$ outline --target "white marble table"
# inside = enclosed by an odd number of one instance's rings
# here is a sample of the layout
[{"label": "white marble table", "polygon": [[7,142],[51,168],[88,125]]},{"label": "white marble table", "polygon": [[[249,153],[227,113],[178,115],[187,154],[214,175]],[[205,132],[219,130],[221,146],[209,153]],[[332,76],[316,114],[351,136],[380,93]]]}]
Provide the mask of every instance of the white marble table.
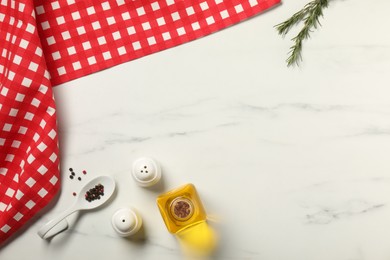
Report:
[{"label": "white marble table", "polygon": [[[235,26],[199,40],[118,66],[56,87],[62,156],[62,191],[56,204],[46,210],[20,235],[0,251],[0,260],[37,259],[41,260],[98,259],[123,259],[172,260],[184,258],[174,237],[167,232],[155,202],[157,194],[185,183],[195,184],[210,216],[210,223],[219,234],[219,249],[213,259],[316,260],[390,260],[390,36],[388,32],[390,4],[389,0],[365,1],[332,1],[320,28],[304,46],[304,60],[299,68],[287,68],[284,63],[293,33],[282,40],[272,27],[299,10],[308,0],[288,1],[268,12]],[[41,225],[68,207],[74,199],[72,195],[87,179],[106,173],[116,178],[118,191],[113,201],[103,209],[69,217],[71,228],[48,241],[40,239],[36,233]],[[132,162],[140,156],[152,156],[162,164],[163,180],[161,185],[151,190],[138,187],[130,176]],[[139,210],[144,220],[144,229],[133,240],[117,237],[109,222],[115,210],[124,206],[133,206]],[[69,179],[69,166],[79,173],[85,169],[88,173],[81,182]]]}]

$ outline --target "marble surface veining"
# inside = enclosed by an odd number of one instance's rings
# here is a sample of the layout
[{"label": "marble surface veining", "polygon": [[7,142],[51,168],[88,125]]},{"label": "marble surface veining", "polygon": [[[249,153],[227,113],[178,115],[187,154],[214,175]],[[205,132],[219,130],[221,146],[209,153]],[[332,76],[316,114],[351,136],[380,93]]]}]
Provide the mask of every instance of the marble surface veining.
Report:
[{"label": "marble surface veining", "polygon": [[[57,103],[62,161],[62,191],[56,202],[41,214],[0,252],[0,260],[34,259],[45,260],[93,259],[112,258],[117,260],[126,259],[165,260],[184,259],[177,240],[166,230],[154,200],[158,194],[185,183],[195,183],[209,215],[209,222],[219,235],[219,247],[212,259],[263,260],[390,260],[390,66],[389,1],[332,0],[321,21],[322,26],[304,46],[303,61],[300,67],[287,68],[285,64],[286,55],[295,31],[282,39],[272,27],[301,8],[308,0],[287,1],[272,10],[240,24],[199,40],[124,64],[56,87],[55,94]],[[116,179],[118,189],[112,202],[102,209],[73,215],[68,219],[71,228],[48,241],[41,240],[36,233],[41,225],[68,207],[74,199],[72,192],[78,190],[87,179],[106,173]],[[138,209],[144,220],[144,229],[134,239],[124,239],[117,236],[109,223],[114,210],[131,205]],[[140,156],[150,156],[162,163],[163,181],[153,189],[139,188],[130,176],[132,162]],[[69,166],[79,173],[84,169],[88,171],[81,182],[69,179]]]}]

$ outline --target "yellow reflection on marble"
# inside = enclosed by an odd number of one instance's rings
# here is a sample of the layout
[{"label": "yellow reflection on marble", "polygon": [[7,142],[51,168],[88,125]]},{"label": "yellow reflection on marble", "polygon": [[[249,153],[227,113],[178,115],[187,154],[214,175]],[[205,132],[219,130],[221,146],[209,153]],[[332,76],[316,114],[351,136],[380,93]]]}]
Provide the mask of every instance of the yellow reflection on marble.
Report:
[{"label": "yellow reflection on marble", "polygon": [[187,228],[177,233],[176,235],[179,241],[183,251],[187,259],[208,259],[212,256],[216,249],[218,242],[217,236],[214,230],[204,221],[202,222]]}]

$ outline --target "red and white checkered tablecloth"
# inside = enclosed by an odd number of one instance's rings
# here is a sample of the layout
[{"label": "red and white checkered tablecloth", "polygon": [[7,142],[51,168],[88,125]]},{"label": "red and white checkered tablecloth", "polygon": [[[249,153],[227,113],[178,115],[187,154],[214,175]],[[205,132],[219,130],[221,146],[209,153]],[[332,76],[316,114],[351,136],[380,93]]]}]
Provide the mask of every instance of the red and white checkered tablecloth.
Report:
[{"label": "red and white checkered tablecloth", "polygon": [[0,126],[0,244],[19,229],[54,197],[59,188],[59,166],[55,104],[53,98],[49,73],[47,69],[40,38],[37,31],[35,12],[32,4],[27,2],[7,1],[1,1],[0,10]]},{"label": "red and white checkered tablecloth", "polygon": [[227,27],[259,13],[279,3],[280,0],[106,0],[99,1],[85,0],[20,0],[0,0],[0,215],[0,245],[16,232],[53,199],[60,187],[59,162],[55,104],[52,92],[53,86],[153,53],[199,38]]},{"label": "red and white checkered tablecloth", "polygon": [[254,15],[280,2],[280,0],[143,0],[125,0],[79,1],[73,0],[51,1],[35,0],[38,27],[46,60],[53,84],[55,85],[128,61],[184,43],[209,34],[231,25]]}]

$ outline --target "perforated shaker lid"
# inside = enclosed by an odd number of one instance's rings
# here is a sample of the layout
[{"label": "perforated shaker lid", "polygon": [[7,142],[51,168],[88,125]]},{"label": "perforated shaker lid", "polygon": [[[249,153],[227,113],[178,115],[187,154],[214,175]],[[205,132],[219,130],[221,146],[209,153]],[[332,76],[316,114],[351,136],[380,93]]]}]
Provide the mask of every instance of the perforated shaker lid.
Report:
[{"label": "perforated shaker lid", "polygon": [[112,225],[114,229],[118,234],[118,235],[123,236],[123,237],[132,235],[136,233],[140,228],[142,224],[142,220],[140,216],[133,209],[127,208],[121,208],[114,213],[112,217]]},{"label": "perforated shaker lid", "polygon": [[159,163],[154,160],[145,156],[134,161],[132,169],[132,174],[134,178],[138,185],[145,187],[148,187],[153,185],[157,183],[161,178],[161,169]]}]

